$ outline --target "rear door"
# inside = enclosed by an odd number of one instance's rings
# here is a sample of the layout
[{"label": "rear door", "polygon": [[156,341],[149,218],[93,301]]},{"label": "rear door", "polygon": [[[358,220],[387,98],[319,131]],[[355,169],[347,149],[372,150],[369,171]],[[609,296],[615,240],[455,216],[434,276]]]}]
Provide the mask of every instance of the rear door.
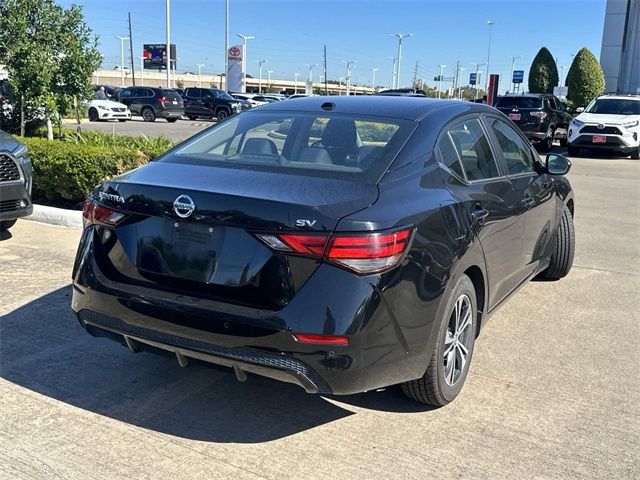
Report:
[{"label": "rear door", "polygon": [[529,142],[524,138],[506,122],[497,116],[487,115],[485,120],[496,145],[497,150],[507,169],[507,175],[518,200],[522,207],[524,222],[524,233],[521,245],[522,252],[521,281],[529,276],[544,259],[544,254],[549,243],[552,239],[551,233],[556,221],[555,217],[556,213],[553,195],[553,180],[547,173],[539,174],[536,170],[537,155],[532,148]]},{"label": "rear door", "polygon": [[477,236],[483,248],[487,268],[489,289],[489,308],[492,308],[516,286],[520,276],[522,239],[524,232],[524,224],[520,214],[522,205],[514,192],[511,183],[500,168],[499,163],[488,139],[485,129],[477,116],[472,116],[455,122],[444,130],[438,142],[436,152],[441,162],[452,174],[447,186],[459,200],[468,213],[470,221],[470,234]]},{"label": "rear door", "polygon": [[135,111],[133,106],[133,102],[135,97],[134,95],[136,88],[125,88],[120,93],[120,102],[128,106],[132,113],[140,113]]}]

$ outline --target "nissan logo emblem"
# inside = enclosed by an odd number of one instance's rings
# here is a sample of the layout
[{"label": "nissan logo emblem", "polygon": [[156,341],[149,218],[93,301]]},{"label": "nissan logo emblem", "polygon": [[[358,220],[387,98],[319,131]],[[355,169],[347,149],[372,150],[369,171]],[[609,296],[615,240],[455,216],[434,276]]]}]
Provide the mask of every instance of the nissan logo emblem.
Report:
[{"label": "nissan logo emblem", "polygon": [[184,194],[177,197],[173,203],[173,207],[174,211],[178,217],[183,218],[187,218],[192,214],[195,209],[195,204],[193,200],[187,195]]}]

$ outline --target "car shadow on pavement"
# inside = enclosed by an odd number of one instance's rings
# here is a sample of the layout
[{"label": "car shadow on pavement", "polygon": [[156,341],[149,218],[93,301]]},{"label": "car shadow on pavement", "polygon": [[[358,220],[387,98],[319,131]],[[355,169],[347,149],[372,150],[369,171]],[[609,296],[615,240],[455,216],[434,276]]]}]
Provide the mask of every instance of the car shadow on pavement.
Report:
[{"label": "car shadow on pavement", "polygon": [[[215,442],[253,443],[264,442],[284,437],[347,417],[354,413],[320,396],[307,394],[297,386],[281,383],[253,375],[245,383],[239,383],[230,369],[221,370],[195,365],[182,370],[174,359],[146,353],[133,354],[117,343],[88,335],[81,327],[70,309],[71,286],[49,293],[7,314],[0,318],[0,377],[20,386],[74,406],[148,429],[190,439]],[[408,412],[425,410],[414,406],[392,389],[386,392],[361,394],[348,397],[334,397],[336,401],[365,408]]]}]

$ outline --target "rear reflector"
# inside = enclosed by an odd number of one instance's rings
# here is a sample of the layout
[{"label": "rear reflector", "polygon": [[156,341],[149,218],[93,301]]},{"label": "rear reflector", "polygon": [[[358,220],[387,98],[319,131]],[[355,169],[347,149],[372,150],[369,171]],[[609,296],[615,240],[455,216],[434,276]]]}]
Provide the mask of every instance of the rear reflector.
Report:
[{"label": "rear reflector", "polygon": [[295,340],[301,343],[306,343],[328,345],[348,345],[349,341],[348,337],[344,336],[323,335],[317,334],[310,334],[296,333],[293,335]]},{"label": "rear reflector", "polygon": [[87,199],[83,207],[83,222],[84,228],[94,224],[101,224],[110,226],[114,226],[120,222],[125,216],[124,214],[99,204],[91,199]]},{"label": "rear reflector", "polygon": [[396,266],[406,251],[411,239],[412,228],[407,228],[391,232],[341,233],[331,235],[325,234],[300,234],[296,233],[276,234],[257,234],[257,237],[274,250],[285,253],[291,253],[325,260],[360,274],[380,273]]}]

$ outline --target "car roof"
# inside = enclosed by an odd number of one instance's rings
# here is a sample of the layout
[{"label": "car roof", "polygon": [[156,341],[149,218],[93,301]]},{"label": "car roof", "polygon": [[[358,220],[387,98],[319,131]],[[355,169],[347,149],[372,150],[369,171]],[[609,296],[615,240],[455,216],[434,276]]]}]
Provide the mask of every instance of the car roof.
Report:
[{"label": "car roof", "polygon": [[435,112],[447,113],[449,117],[460,113],[485,112],[495,112],[496,110],[486,105],[457,100],[442,100],[427,98],[400,96],[373,96],[322,96],[302,97],[293,102],[276,102],[260,107],[260,112],[277,111],[306,112],[318,113],[326,110],[322,108],[323,104],[330,103],[334,105],[329,111],[336,113],[344,113],[356,115],[397,118],[418,121]]},{"label": "car roof", "polygon": [[547,93],[510,93],[502,96],[499,98],[506,97],[512,98],[515,97],[521,97],[528,98],[526,97],[535,98],[541,98],[546,97],[553,96],[553,94]]},{"label": "car roof", "polygon": [[606,95],[602,95],[596,98],[599,99],[606,99],[627,100],[633,100],[640,101],[640,95],[636,95],[632,94],[626,95],[622,94],[618,95],[613,95],[610,94]]}]

